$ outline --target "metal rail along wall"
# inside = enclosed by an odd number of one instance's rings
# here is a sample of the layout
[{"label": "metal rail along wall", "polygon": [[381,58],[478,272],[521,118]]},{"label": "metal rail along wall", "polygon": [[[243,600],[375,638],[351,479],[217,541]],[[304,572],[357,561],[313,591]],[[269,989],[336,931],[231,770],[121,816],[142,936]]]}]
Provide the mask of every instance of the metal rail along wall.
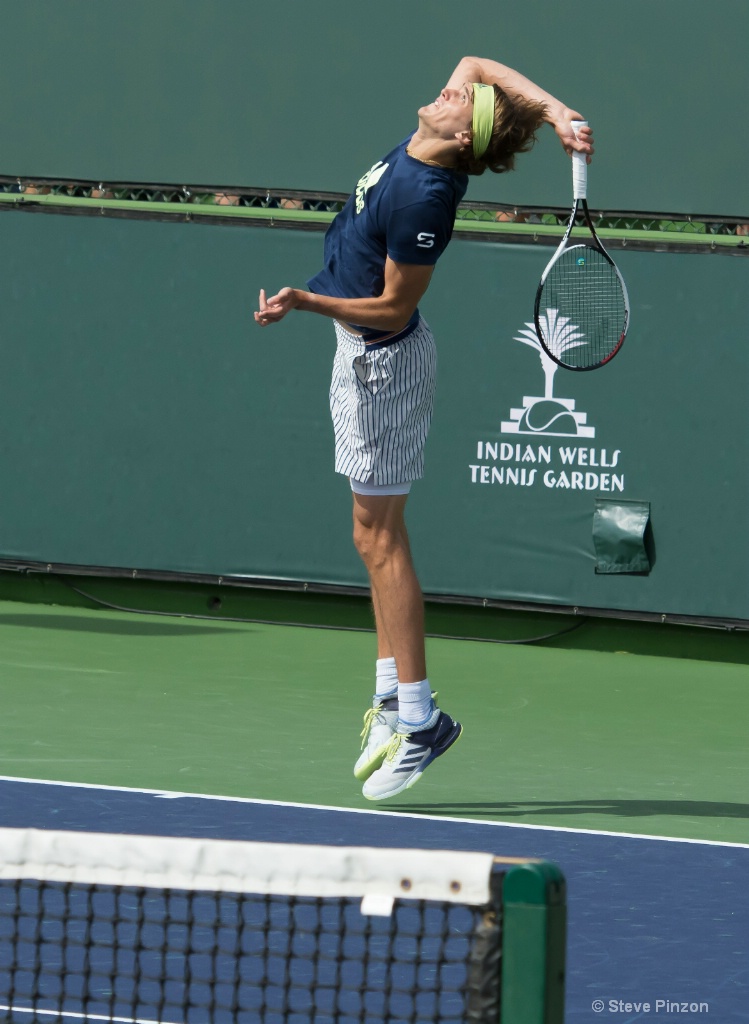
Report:
[{"label": "metal rail along wall", "polygon": [[[301,581],[358,587],[366,582],[350,542],[350,495],[347,481],[334,475],[327,392],[334,342],[331,324],[319,317],[291,316],[282,325],[262,331],[252,323],[248,282],[301,281],[318,265],[323,237],[317,232],[6,212],[0,265],[5,297],[0,318],[4,347],[0,410],[1,463],[4,482],[1,555],[4,560]],[[619,251],[617,257],[631,289],[636,330],[611,366],[593,374],[573,374],[544,365],[530,334],[534,286],[546,252],[541,248],[460,239],[444,255],[422,309],[435,328],[440,360],[438,395],[424,478],[412,495],[413,546],[426,593],[725,619],[749,620],[749,539],[743,526],[749,486],[745,396],[749,379],[745,258]],[[648,503],[652,533],[649,572],[595,572],[595,512],[600,501]]]}]

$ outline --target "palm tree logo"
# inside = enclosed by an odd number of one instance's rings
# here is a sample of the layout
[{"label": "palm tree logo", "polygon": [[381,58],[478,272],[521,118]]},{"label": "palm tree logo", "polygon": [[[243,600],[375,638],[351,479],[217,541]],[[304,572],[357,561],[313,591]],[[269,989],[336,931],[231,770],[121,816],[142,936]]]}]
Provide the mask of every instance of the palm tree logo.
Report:
[{"label": "palm tree logo", "polygon": [[[595,428],[586,425],[587,414],[575,411],[575,400],[556,398],[553,393],[554,377],[559,366],[541,346],[533,323],[527,323],[513,339],[534,348],[540,357],[545,383],[543,396],[524,396],[522,409],[511,409],[511,420],[502,422],[502,433],[544,434],[554,436],[595,437]],[[584,336],[570,318],[559,314],[558,309],[547,309],[546,314],[540,317],[541,326],[550,348],[555,354],[560,355],[585,343]]]},{"label": "palm tree logo", "polygon": [[[569,350],[584,344],[581,340],[584,336],[568,317],[561,316],[557,309],[547,309],[546,315],[539,318],[544,335],[548,340],[549,348],[559,357]],[[538,338],[534,324],[528,323],[525,330],[521,330],[514,339],[535,348],[539,353],[545,377],[545,386],[544,399],[553,399],[553,378],[559,366],[544,350]]]}]

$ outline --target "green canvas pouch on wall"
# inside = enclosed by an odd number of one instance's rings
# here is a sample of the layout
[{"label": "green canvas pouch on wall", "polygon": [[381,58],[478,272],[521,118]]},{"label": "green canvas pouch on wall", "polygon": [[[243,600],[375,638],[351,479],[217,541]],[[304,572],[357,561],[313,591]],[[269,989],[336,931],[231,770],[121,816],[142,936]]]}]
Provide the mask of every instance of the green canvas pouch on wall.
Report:
[{"label": "green canvas pouch on wall", "polygon": [[593,523],[593,535],[596,557],[595,572],[601,574],[626,573],[649,573],[651,565],[645,543],[645,533],[650,517],[650,502],[628,500],[596,499]]}]

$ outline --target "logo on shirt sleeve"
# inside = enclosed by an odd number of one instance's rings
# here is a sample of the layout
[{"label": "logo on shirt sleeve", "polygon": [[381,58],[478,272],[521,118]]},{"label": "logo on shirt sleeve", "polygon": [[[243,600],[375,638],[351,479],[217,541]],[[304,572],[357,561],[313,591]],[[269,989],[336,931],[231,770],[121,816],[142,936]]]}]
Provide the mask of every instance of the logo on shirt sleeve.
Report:
[{"label": "logo on shirt sleeve", "polygon": [[419,247],[428,249],[433,247],[435,243],[435,233],[421,232],[417,236],[417,247]]},{"label": "logo on shirt sleeve", "polygon": [[388,168],[389,164],[379,161],[373,165],[371,169],[362,176],[356,186],[356,211],[359,215],[364,209],[366,194],[377,183]]}]

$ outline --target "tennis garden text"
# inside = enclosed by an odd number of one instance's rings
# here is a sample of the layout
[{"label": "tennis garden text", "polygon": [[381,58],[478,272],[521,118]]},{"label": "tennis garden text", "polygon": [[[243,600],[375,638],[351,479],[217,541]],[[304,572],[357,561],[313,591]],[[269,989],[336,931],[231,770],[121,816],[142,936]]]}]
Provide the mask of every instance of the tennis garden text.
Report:
[{"label": "tennis garden text", "polygon": [[621,451],[569,445],[535,445],[519,443],[478,441],[475,463],[469,464],[471,484],[494,484],[529,487],[541,484],[546,488],[609,492],[623,492],[625,485],[624,473],[614,471],[619,467]]}]

